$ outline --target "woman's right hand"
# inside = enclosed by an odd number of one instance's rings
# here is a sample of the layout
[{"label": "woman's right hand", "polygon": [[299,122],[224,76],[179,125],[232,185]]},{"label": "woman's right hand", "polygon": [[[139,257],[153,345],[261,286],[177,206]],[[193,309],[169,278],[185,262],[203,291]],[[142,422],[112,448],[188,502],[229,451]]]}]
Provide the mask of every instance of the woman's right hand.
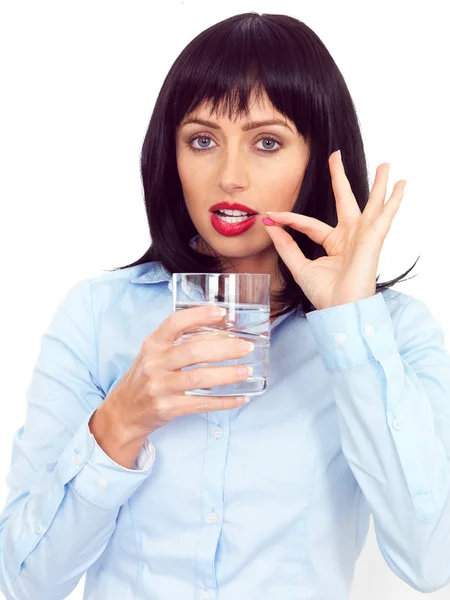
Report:
[{"label": "woman's right hand", "polygon": [[197,306],[172,313],[145,339],[139,352],[129,369],[105,400],[101,407],[111,408],[115,419],[127,433],[127,437],[144,438],[156,429],[164,426],[177,417],[190,414],[235,408],[242,405],[238,397],[216,396],[183,395],[183,392],[198,388],[206,388],[245,381],[249,375],[248,369],[239,365],[212,367],[200,367],[181,372],[183,367],[205,362],[215,362],[243,358],[253,349],[246,341],[236,337],[228,337],[225,333],[214,338],[191,341],[174,346],[174,342],[185,332],[201,326],[218,325],[225,316],[213,316],[211,307]]}]

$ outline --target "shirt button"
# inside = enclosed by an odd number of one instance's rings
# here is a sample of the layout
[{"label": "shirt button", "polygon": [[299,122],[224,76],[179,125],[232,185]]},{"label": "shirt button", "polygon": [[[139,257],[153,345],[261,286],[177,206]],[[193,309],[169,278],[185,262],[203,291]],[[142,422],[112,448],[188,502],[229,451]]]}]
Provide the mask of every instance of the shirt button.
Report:
[{"label": "shirt button", "polygon": [[107,487],[108,483],[106,478],[103,478],[101,477],[97,479],[96,483],[97,487],[101,489],[105,489]]},{"label": "shirt button", "polygon": [[374,327],[370,324],[369,324],[365,326],[365,331],[368,336],[373,335],[374,331]]},{"label": "shirt button", "polygon": [[340,344],[344,344],[347,339],[347,337],[345,333],[339,332],[341,333],[337,333],[334,338],[337,343]]},{"label": "shirt button", "polygon": [[401,428],[401,424],[399,420],[394,420],[392,424],[393,428],[397,430],[400,430]]},{"label": "shirt button", "polygon": [[212,433],[215,438],[218,439],[222,437],[223,433],[223,432],[222,428],[218,427],[215,427]]},{"label": "shirt button", "polygon": [[209,600],[210,598],[210,594],[206,591],[202,591],[199,595],[199,600]]},{"label": "shirt button", "polygon": [[83,457],[81,453],[77,453],[76,455],[75,453],[75,460],[77,464],[81,464],[83,461]]},{"label": "shirt button", "polygon": [[208,522],[212,524],[212,523],[216,523],[218,519],[218,517],[217,513],[213,512],[211,512],[208,516],[207,521],[208,519]]},{"label": "shirt button", "polygon": [[42,532],[43,528],[42,524],[38,524],[35,529],[36,533],[40,534]]}]

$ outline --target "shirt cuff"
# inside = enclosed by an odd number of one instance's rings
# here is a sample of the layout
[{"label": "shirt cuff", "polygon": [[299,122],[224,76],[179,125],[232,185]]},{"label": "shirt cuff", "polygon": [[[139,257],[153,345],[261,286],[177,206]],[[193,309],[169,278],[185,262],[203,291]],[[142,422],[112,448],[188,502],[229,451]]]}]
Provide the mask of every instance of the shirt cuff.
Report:
[{"label": "shirt cuff", "polygon": [[128,500],[150,474],[152,470],[155,457],[155,449],[150,442],[146,440],[134,464],[132,470],[120,465],[107,455],[98,444],[89,429],[88,423],[94,411],[93,410],[80,426],[64,450],[57,464],[60,475],[64,484],[71,483],[75,490],[92,503],[108,509],[117,509]]},{"label": "shirt cuff", "polygon": [[398,347],[395,337],[391,317],[382,292],[358,301],[306,313],[307,319],[327,370],[332,371],[343,369],[374,360],[380,361],[398,352]]},{"label": "shirt cuff", "polygon": [[132,470],[148,470],[153,464],[155,457],[155,450],[153,446],[150,441],[146,439],[143,446],[140,451],[133,465]]}]

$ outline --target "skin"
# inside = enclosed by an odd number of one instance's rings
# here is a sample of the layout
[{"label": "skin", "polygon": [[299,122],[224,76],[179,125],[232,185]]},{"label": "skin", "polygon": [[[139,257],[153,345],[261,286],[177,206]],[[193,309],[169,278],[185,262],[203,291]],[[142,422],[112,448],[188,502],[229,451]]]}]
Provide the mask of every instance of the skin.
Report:
[{"label": "skin", "polygon": [[[187,209],[192,221],[200,236],[197,248],[200,252],[211,254],[216,253],[229,259],[224,272],[270,273],[271,277],[271,294],[282,287],[282,279],[276,267],[278,253],[262,221],[266,211],[291,211],[300,190],[309,157],[309,148],[293,122],[277,111],[265,94],[258,103],[253,96],[248,117],[230,120],[227,115],[210,115],[210,105],[204,104],[182,121],[176,132],[176,149],[177,165]],[[213,228],[210,219],[210,206],[222,200],[232,202],[240,202],[259,212],[255,225],[241,235],[228,237],[220,234]],[[240,128],[248,121],[280,119],[291,128],[280,125],[265,125],[245,132]],[[216,124],[218,128],[197,124],[184,124],[190,118],[199,118]],[[272,313],[279,309],[271,300]],[[275,138],[275,142],[268,140],[267,136]]]}]

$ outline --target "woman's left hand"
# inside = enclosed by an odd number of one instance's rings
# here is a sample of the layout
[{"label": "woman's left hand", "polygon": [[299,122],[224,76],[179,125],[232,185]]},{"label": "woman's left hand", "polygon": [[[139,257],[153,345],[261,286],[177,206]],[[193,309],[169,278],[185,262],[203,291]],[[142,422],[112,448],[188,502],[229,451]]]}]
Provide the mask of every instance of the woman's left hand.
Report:
[{"label": "woman's left hand", "polygon": [[322,245],[328,256],[311,260],[307,259],[290,234],[281,227],[273,226],[265,226],[277,251],[300,287],[317,310],[352,302],[374,295],[376,291],[376,273],[382,245],[403,197],[406,180],[400,180],[396,182],[389,200],[385,203],[389,169],[389,163],[383,163],[377,167],[375,180],[370,193],[368,201],[362,214],[353,194],[341,160],[339,150],[330,154],[329,163],[333,190],[336,201],[338,225],[334,228],[314,218],[290,212],[268,212],[268,217],[279,225],[287,225],[307,235],[311,240]]}]

